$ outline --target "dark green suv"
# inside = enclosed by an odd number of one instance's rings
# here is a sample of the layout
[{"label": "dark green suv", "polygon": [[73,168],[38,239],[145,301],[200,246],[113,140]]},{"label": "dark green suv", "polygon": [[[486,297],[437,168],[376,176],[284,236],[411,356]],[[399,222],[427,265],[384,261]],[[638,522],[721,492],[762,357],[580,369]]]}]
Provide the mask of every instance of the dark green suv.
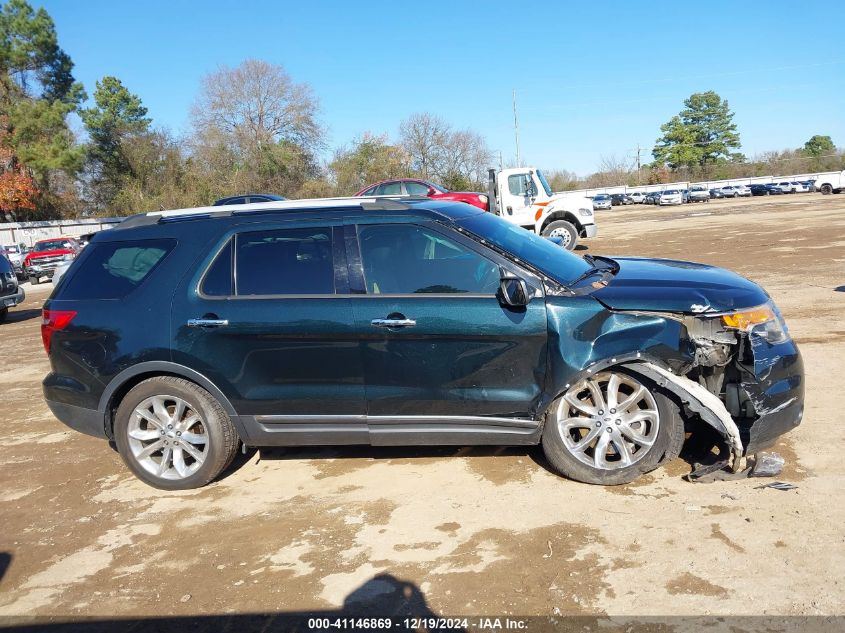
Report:
[{"label": "dark green suv", "polygon": [[206,485],[229,465],[239,446],[541,444],[553,468],[584,483],[625,483],[677,456],[687,429],[708,424],[724,438],[733,466],[801,422],[804,389],[801,359],[774,304],[760,287],[723,269],[680,261],[578,256],[493,215],[462,203],[356,198],[278,202],[161,212],[131,217],[110,231],[98,233],[61,280],[44,308],[42,332],[53,370],[44,380],[44,396],[57,418],[80,431],[113,440],[129,468],[146,483],[170,490]]}]

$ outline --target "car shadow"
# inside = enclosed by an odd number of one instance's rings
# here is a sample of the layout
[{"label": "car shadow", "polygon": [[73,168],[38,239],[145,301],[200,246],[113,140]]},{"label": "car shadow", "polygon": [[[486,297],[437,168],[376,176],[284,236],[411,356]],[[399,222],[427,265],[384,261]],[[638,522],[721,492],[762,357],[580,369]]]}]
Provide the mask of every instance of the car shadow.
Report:
[{"label": "car shadow", "polygon": [[12,554],[5,552],[0,552],[0,583],[1,583],[11,563],[12,558]]},{"label": "car shadow", "polygon": [[845,292],[845,285],[842,285],[835,288],[834,289],[835,292]]},{"label": "car shadow", "polygon": [[[270,613],[253,613],[222,615],[202,615],[100,619],[63,617],[61,623],[47,617],[16,618],[17,622],[8,631],[32,633],[36,631],[87,633],[104,633],[118,630],[136,633],[184,632],[203,633],[254,631],[270,632],[281,631],[354,630],[384,630],[386,626],[375,626],[375,622],[359,622],[358,618],[391,618],[392,629],[411,630],[445,630],[446,624],[436,625],[443,617],[432,610],[420,588],[413,582],[402,580],[389,573],[382,573],[374,576],[348,594],[340,609],[304,611],[282,611]],[[449,626],[448,631],[467,631],[459,622],[456,626]]]},{"label": "car shadow", "polygon": [[[216,480],[222,480],[230,476],[257,457],[257,463],[261,461],[342,460],[372,460],[379,461],[402,460],[447,459],[454,457],[526,457],[554,477],[562,477],[548,461],[541,445],[515,446],[385,446],[353,445],[355,446],[253,447],[248,447],[246,452],[239,451],[232,463]],[[719,438],[705,433],[704,437],[694,436],[688,440],[676,461],[686,463],[691,472],[695,464],[708,463],[719,459]]]},{"label": "car shadow", "polygon": [[4,322],[7,323],[14,323],[21,322],[41,317],[42,313],[41,309],[28,309],[18,310],[10,309]]}]

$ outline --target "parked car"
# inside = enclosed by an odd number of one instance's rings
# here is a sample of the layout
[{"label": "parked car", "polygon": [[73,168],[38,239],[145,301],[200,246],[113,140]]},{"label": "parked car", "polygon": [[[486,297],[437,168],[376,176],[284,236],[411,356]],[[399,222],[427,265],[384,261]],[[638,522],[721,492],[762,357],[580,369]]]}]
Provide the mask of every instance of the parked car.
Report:
[{"label": "parked car", "polygon": [[737,185],[735,186],[725,186],[721,188],[721,192],[723,193],[724,197],[751,197],[751,192],[747,185]]},{"label": "parked car", "polygon": [[14,270],[13,266],[7,257],[0,255],[0,322],[6,321],[9,309],[23,302],[25,298],[25,293],[23,288],[19,286],[17,277]]},{"label": "parked car", "polygon": [[635,204],[643,204],[647,193],[641,192],[635,192],[631,194],[630,193],[630,197]]},{"label": "parked car", "polygon": [[551,467],[583,483],[616,484],[631,481],[679,455],[687,429],[705,425],[721,437],[733,468],[801,422],[804,384],[801,356],[772,300],[760,286],[724,269],[689,262],[624,257],[578,256],[493,214],[463,204],[411,199],[374,201],[296,200],[269,210],[245,209],[197,214],[195,210],[156,212],[132,217],[93,240],[43,305],[42,338],[52,369],[42,383],[47,404],[56,417],[74,429],[114,442],[127,467],[146,483],[167,490],[205,486],[231,463],[240,446],[445,444],[542,445]]},{"label": "parked car", "polygon": [[680,190],[682,197],[682,202],[685,203],[689,203],[689,189],[684,189]]},{"label": "parked car", "polygon": [[683,204],[683,193],[679,190],[666,190],[661,193],[658,203],[660,206],[673,205],[679,205]]},{"label": "parked car", "polygon": [[711,199],[717,199],[724,198],[725,196],[721,189],[722,188],[713,188],[709,190],[709,191]]},{"label": "parked car", "polygon": [[749,187],[753,196],[774,195],[772,194],[778,195],[783,194],[783,190],[779,186],[772,184],[752,184]]},{"label": "parked car", "polygon": [[593,210],[611,210],[612,204],[611,197],[607,194],[598,194],[592,197]]},{"label": "parked car", "polygon": [[808,180],[806,181],[801,181],[801,184],[805,186],[807,188],[807,192],[814,192],[818,190],[815,186],[815,180]]},{"label": "parked car", "polygon": [[710,192],[704,185],[694,185],[689,188],[688,199],[689,202],[709,202],[711,197]]},{"label": "parked car", "polygon": [[487,195],[482,193],[450,191],[438,184],[425,180],[408,178],[402,179],[385,180],[368,186],[354,194],[356,197],[361,196],[421,196],[437,200],[448,200],[467,203],[485,210],[489,209],[489,200]]},{"label": "parked car", "polygon": [[263,194],[251,193],[227,197],[216,200],[211,206],[219,206],[241,204],[248,204],[266,202],[285,201],[287,198],[274,194]]},{"label": "parked car", "polygon": [[622,193],[615,193],[610,195],[613,206],[626,205],[634,204],[632,198],[626,194]]},{"label": "parked car", "polygon": [[24,271],[31,284],[37,285],[42,277],[51,278],[55,269],[61,261],[67,261],[73,259],[80,252],[81,247],[74,237],[62,237],[60,238],[51,238],[37,241],[24,259],[23,265]]},{"label": "parked car", "polygon": [[18,279],[22,281],[25,277],[23,270],[23,260],[28,250],[25,244],[21,243],[17,243],[15,244],[3,245],[0,249],[2,249],[12,265]]},{"label": "parked car", "polygon": [[655,205],[659,204],[659,199],[662,193],[662,192],[657,191],[655,192],[651,192],[647,194],[645,200],[645,204],[650,204]]}]

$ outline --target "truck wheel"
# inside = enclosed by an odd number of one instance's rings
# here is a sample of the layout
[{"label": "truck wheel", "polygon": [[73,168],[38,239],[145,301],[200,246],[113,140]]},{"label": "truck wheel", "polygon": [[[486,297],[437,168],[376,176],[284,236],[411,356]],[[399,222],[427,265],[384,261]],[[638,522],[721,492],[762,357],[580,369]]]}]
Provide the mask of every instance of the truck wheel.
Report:
[{"label": "truck wheel", "polygon": [[823,184],[820,189],[820,190],[823,195],[828,195],[833,193],[833,189],[831,185],[829,184]]},{"label": "truck wheel", "polygon": [[555,470],[569,478],[586,483],[612,485],[628,483],[678,456],[684,439],[684,428],[677,405],[655,383],[618,368],[611,369],[589,376],[570,388],[549,407],[542,439],[544,453]]},{"label": "truck wheel", "polygon": [[184,379],[170,376],[160,376],[147,379],[132,388],[121,401],[115,415],[114,434],[118,451],[128,467],[139,479],[154,487],[167,490],[181,490],[204,486],[218,476],[233,460],[238,444],[238,435],[227,413],[214,397],[196,384]]},{"label": "truck wheel", "polygon": [[33,285],[38,285],[39,281],[39,277],[34,277],[30,276],[29,279],[30,284]]},{"label": "truck wheel", "polygon": [[577,242],[578,234],[575,228],[570,222],[563,220],[556,220],[551,222],[543,229],[542,234],[545,237],[558,237],[562,239],[562,246],[567,250],[573,250]]},{"label": "truck wheel", "polygon": [[4,322],[6,319],[8,315],[8,308],[3,307],[5,308],[0,309],[0,323]]}]

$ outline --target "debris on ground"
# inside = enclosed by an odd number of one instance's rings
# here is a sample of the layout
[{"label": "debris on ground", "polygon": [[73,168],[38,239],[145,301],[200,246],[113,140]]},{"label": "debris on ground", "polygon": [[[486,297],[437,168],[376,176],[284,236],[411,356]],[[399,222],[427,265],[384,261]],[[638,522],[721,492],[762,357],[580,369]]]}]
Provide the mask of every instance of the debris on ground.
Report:
[{"label": "debris on ground", "polygon": [[773,482],[771,483],[755,487],[755,489],[771,488],[777,490],[786,491],[796,489],[799,487],[795,485],[785,482]]},{"label": "debris on ground", "polygon": [[719,460],[713,463],[704,465],[697,463],[693,465],[693,471],[683,477],[687,480],[694,483],[711,483],[717,481],[729,481],[743,479],[751,477],[773,477],[778,475],[782,472],[785,462],[784,458],[776,453],[760,453],[748,458],[750,465],[741,471],[733,472],[730,468],[728,459]]}]

